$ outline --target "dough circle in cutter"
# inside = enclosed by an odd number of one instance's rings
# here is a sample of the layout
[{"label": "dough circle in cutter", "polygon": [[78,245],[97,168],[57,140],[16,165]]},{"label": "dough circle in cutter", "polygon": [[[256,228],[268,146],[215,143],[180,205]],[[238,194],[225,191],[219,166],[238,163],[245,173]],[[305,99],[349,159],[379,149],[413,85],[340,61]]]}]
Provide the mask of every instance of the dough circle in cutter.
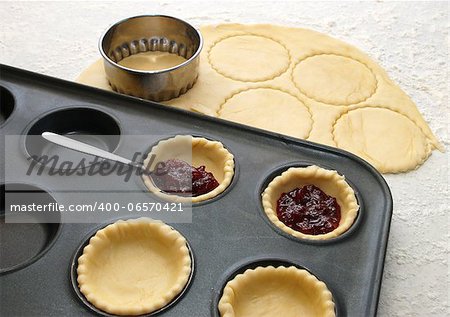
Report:
[{"label": "dough circle in cutter", "polygon": [[148,51],[142,53],[130,55],[130,56],[120,61],[119,64],[123,66],[128,68],[141,70],[148,71],[152,71],[166,69],[179,65],[186,61],[186,59],[176,54],[172,54],[167,52],[152,51]]}]

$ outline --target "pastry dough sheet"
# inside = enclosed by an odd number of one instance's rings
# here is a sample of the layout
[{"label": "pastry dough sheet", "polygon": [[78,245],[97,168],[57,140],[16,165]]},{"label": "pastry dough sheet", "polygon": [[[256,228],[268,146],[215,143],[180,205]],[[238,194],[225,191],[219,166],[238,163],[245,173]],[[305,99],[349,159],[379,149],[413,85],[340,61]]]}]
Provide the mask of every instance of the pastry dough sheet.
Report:
[{"label": "pastry dough sheet", "polygon": [[[201,57],[199,77],[194,87],[185,94],[169,101],[165,104],[237,122],[259,128],[347,150],[365,159],[383,173],[397,173],[416,169],[430,156],[433,149],[443,149],[412,101],[388,76],[385,71],[365,54],[356,48],[341,41],[320,33],[305,29],[261,24],[255,25],[224,24],[200,27],[205,41]],[[102,61],[98,60],[78,77],[77,81],[88,85],[111,90],[104,72]]]}]

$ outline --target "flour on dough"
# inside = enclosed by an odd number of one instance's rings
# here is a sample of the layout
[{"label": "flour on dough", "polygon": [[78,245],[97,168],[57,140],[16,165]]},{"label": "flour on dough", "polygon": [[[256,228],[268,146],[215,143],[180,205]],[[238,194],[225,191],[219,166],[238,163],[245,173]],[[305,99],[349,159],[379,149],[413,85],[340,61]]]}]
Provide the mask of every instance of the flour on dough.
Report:
[{"label": "flour on dough", "polygon": [[166,52],[152,51],[148,51],[137,54],[134,54],[127,57],[118,62],[120,65],[126,67],[139,70],[150,71],[166,69],[179,65],[186,61],[184,57],[174,54]]}]

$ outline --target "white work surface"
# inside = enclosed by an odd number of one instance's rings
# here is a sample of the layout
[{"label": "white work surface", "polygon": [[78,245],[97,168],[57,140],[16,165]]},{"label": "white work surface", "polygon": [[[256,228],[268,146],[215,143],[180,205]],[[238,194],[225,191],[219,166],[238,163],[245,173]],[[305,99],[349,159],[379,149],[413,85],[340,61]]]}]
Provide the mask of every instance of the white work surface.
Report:
[{"label": "white work surface", "polygon": [[[415,102],[433,131],[448,150],[449,38],[449,2],[358,2],[332,3],[328,2],[236,1],[179,1],[111,2],[0,2],[0,54],[2,63],[69,80],[75,79],[79,73],[98,58],[97,43],[102,32],[111,24],[124,17],[143,14],[167,14],[185,19],[195,25],[222,23],[269,23],[308,28],[325,33],[359,47],[380,63],[388,73]],[[393,194],[394,209],[379,307],[379,316],[448,316],[449,281],[448,277],[449,243],[448,155],[436,151],[418,170],[404,174],[385,176]]]}]

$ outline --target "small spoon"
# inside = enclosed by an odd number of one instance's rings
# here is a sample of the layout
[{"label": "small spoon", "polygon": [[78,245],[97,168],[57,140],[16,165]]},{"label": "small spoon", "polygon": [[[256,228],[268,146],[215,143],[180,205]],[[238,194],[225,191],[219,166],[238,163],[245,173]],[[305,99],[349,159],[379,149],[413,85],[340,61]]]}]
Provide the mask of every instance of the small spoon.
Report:
[{"label": "small spoon", "polygon": [[140,169],[146,171],[145,167],[140,163],[132,161],[128,159],[109,152],[91,145],[51,132],[43,132],[42,135],[43,138],[53,143],[64,147],[73,150],[83,153],[103,158],[108,160],[117,162],[132,166]]}]

